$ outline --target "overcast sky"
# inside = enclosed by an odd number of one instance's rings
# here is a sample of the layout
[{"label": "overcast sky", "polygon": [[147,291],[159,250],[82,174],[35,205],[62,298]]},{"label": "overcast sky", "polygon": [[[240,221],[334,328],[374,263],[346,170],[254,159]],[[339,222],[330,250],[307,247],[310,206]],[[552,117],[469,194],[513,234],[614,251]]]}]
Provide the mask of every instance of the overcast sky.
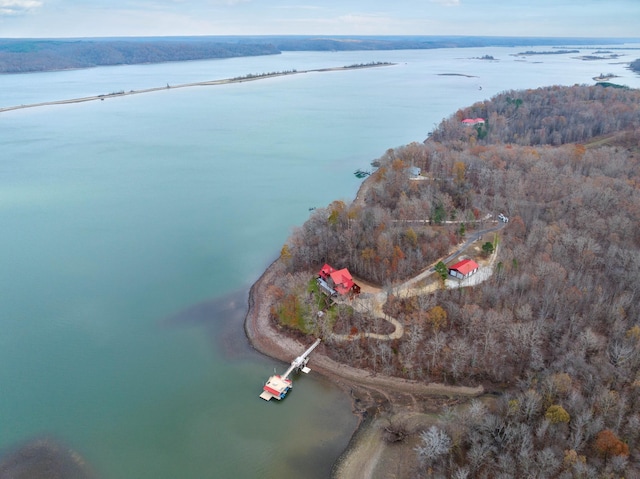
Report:
[{"label": "overcast sky", "polygon": [[523,36],[640,37],[640,0],[302,0],[0,0],[0,37],[157,36],[182,35],[251,35],[276,34],[351,35],[466,35]]}]

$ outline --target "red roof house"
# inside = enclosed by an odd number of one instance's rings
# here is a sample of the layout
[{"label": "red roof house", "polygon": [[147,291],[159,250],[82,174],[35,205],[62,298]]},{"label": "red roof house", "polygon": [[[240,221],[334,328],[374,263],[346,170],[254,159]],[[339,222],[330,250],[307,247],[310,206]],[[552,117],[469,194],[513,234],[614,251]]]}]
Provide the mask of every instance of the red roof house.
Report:
[{"label": "red roof house", "polygon": [[335,271],[335,269],[328,264],[325,263],[319,272],[319,276],[326,281],[329,277],[331,273]]},{"label": "red roof house", "polygon": [[341,295],[345,295],[351,293],[356,294],[360,293],[360,287],[356,284],[347,268],[338,270],[325,263],[319,272],[319,283],[323,290],[333,293],[334,292]]},{"label": "red roof house", "polygon": [[479,269],[479,265],[474,261],[470,259],[465,259],[449,267],[449,275],[450,275],[459,279],[463,279],[468,277],[476,273]]},{"label": "red roof house", "polygon": [[353,280],[353,279],[347,268],[344,268],[338,271],[334,271],[330,276],[335,286],[337,292],[342,295],[349,293],[354,286],[357,286]]},{"label": "red roof house", "polygon": [[485,122],[486,121],[482,118],[476,118],[472,119],[466,119],[462,120],[462,123],[465,124],[469,125],[484,124]]}]

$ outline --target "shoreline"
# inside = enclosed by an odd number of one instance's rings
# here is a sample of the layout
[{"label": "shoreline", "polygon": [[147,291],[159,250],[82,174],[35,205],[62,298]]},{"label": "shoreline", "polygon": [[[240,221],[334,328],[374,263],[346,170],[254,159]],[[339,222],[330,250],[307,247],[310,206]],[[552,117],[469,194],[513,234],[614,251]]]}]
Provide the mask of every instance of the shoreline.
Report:
[{"label": "shoreline", "polygon": [[[444,384],[418,382],[395,377],[379,375],[336,362],[323,354],[324,343],[314,352],[312,360],[313,371],[324,376],[351,397],[352,413],[358,417],[357,425],[346,448],[333,465],[332,477],[336,479],[349,479],[365,470],[372,472],[378,468],[384,469],[389,467],[389,454],[403,454],[405,463],[415,457],[411,443],[405,446],[384,443],[379,430],[383,422],[394,415],[408,414],[415,416],[418,424],[424,425],[431,422],[431,414],[415,410],[418,403],[430,403],[430,409],[439,410],[443,403],[480,396],[486,391],[481,387],[448,386]],[[277,257],[249,289],[247,314],[244,323],[244,330],[251,346],[262,354],[289,363],[298,351],[304,351],[308,346],[281,332],[270,320],[270,308],[273,302],[268,287],[283,267]],[[363,195],[373,175],[369,175],[360,186],[355,201],[363,202]]]},{"label": "shoreline", "polygon": [[[413,414],[423,426],[432,423],[431,415],[445,403],[457,403],[462,399],[480,397],[485,391],[483,387],[448,386],[436,383],[421,383],[400,378],[378,375],[337,362],[324,355],[322,343],[314,352],[311,360],[313,372],[323,376],[345,392],[351,400],[352,412],[358,419],[355,429],[346,448],[333,464],[332,475],[333,479],[351,479],[365,468],[370,471],[392,467],[389,462],[389,454],[404,454],[404,463],[409,464],[414,457],[412,443],[401,445],[385,443],[380,434],[381,425],[390,417],[399,414]],[[251,346],[260,353],[287,363],[299,352],[305,350],[308,346],[280,332],[270,321],[270,308],[272,301],[268,290],[273,278],[280,271],[280,260],[276,259],[250,288],[248,302],[248,310],[244,325],[245,333]],[[415,410],[418,403],[429,404],[430,413]]]},{"label": "shoreline", "polygon": [[[393,388],[392,392],[422,396],[460,396],[477,397],[485,392],[483,387],[451,386],[439,383],[426,383],[395,377],[376,374],[341,363],[335,361],[322,353],[320,347],[313,355],[314,370],[331,380],[339,386],[371,388]],[[291,337],[283,334],[272,325],[270,319],[270,307],[273,302],[269,299],[268,286],[281,267],[277,258],[252,286],[249,292],[249,306],[244,325],[245,332],[253,348],[265,355],[289,363],[297,351],[304,351],[308,346]]]},{"label": "shoreline", "polygon": [[162,87],[155,87],[137,90],[124,91],[63,100],[58,100],[28,104],[0,107],[0,113],[24,109],[89,102],[132,95],[164,91],[181,88],[188,88],[200,86],[212,86],[239,83],[299,74],[310,73],[322,73],[327,72],[353,70],[396,65],[393,63],[376,63],[370,64],[325,68],[297,71],[288,71],[240,77],[189,83],[174,85],[172,86],[168,84]]},{"label": "shoreline", "polygon": [[[267,290],[270,283],[280,267],[280,259],[276,258],[250,288],[248,299],[248,310],[244,324],[245,332],[253,348],[266,355],[289,363],[297,350],[305,350],[307,346],[292,338],[279,332],[270,322],[270,307],[272,303]],[[359,369],[337,362],[322,354],[322,345],[314,354],[314,369],[338,384],[345,381],[353,385],[368,387],[394,387],[405,393],[430,396],[437,395],[448,396],[452,395],[471,396],[478,396],[484,392],[484,387],[449,386],[437,383],[425,383],[394,377],[374,374],[368,371]],[[375,177],[375,173],[365,179],[358,189],[354,203],[363,204],[365,192]]]}]

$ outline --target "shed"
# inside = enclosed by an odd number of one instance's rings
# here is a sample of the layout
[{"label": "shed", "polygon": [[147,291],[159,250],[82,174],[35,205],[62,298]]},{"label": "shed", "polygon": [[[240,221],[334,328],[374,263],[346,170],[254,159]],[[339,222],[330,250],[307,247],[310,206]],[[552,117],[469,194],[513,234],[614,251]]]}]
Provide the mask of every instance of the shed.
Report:
[{"label": "shed", "polygon": [[474,261],[470,259],[465,259],[449,267],[449,275],[459,279],[463,279],[468,277],[474,274],[478,271],[479,265]]},{"label": "shed", "polygon": [[409,173],[411,178],[416,178],[420,177],[421,173],[421,168],[413,166],[409,168]]},{"label": "shed", "polygon": [[481,124],[485,124],[485,120],[482,118],[468,118],[463,120],[462,119],[462,123],[466,125],[472,125]]}]

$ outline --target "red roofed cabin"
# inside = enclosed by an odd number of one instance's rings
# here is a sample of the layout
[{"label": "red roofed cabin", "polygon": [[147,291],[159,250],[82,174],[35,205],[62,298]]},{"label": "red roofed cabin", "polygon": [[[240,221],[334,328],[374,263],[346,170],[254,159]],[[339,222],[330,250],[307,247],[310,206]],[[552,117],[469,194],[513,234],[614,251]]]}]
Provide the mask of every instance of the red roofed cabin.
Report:
[{"label": "red roofed cabin", "polygon": [[331,266],[325,263],[319,272],[317,280],[318,284],[325,294],[332,296],[338,294],[342,296],[349,294],[355,295],[360,293],[360,288],[354,281],[348,269],[344,268],[340,270],[336,270]]},{"label": "red roofed cabin", "polygon": [[484,124],[485,122],[486,121],[482,118],[475,118],[473,119],[466,119],[462,120],[462,123],[468,125]]},{"label": "red roofed cabin", "polygon": [[449,275],[459,279],[464,279],[476,273],[479,269],[479,265],[474,261],[470,259],[465,259],[453,265],[449,268]]}]

